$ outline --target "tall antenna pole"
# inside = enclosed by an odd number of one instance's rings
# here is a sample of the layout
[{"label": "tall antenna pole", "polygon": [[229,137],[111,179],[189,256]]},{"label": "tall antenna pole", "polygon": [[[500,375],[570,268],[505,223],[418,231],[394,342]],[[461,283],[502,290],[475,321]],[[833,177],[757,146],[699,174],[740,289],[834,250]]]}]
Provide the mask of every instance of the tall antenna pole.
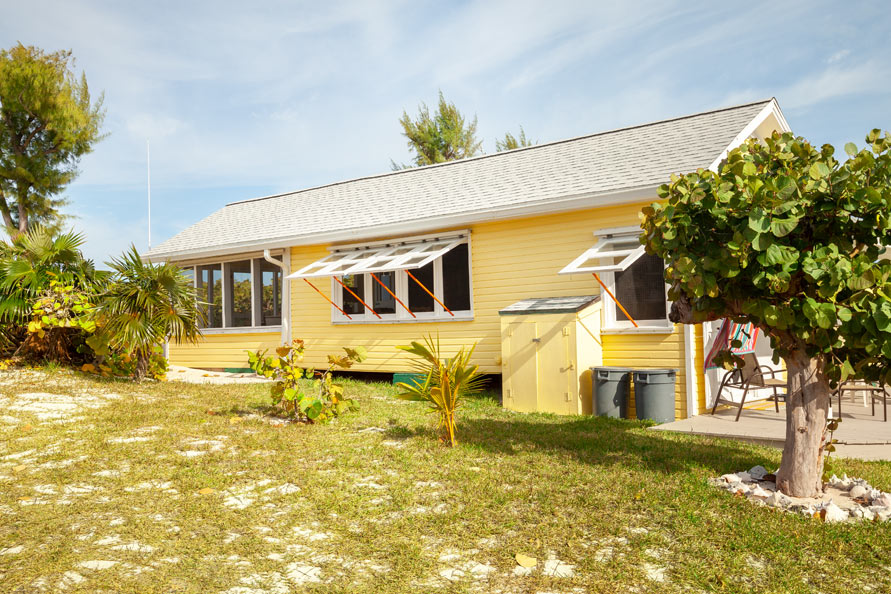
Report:
[{"label": "tall antenna pole", "polygon": [[147,158],[147,185],[148,207],[148,247],[150,250],[152,241],[151,238],[151,188],[150,165],[150,150],[149,141],[148,138],[146,142]]}]

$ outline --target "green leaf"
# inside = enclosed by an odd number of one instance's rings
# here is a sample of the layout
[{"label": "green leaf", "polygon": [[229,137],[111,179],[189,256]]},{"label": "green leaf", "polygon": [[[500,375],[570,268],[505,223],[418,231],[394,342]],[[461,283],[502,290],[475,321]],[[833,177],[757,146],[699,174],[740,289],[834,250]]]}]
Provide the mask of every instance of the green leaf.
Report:
[{"label": "green leaf", "polygon": [[822,179],[826,177],[830,174],[830,169],[825,163],[821,162],[816,162],[811,166],[809,170],[809,174],[812,179]]},{"label": "green leaf", "polygon": [[794,230],[798,225],[800,218],[788,217],[790,218],[775,218],[770,221],[770,230],[773,235],[778,238],[786,236]]},{"label": "green leaf", "polygon": [[858,152],[856,144],[852,143],[853,142],[849,142],[845,144],[844,148],[846,153],[851,156],[855,156]]},{"label": "green leaf", "polygon": [[750,214],[748,226],[753,230],[759,233],[767,232],[771,226],[771,222],[764,212],[759,209]]}]

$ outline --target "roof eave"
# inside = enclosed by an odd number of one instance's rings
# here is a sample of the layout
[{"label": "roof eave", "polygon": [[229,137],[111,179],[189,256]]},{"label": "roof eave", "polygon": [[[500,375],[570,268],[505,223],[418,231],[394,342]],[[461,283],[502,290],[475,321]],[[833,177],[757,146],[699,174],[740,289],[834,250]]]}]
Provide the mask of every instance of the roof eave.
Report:
[{"label": "roof eave", "polygon": [[481,210],[443,217],[439,216],[385,225],[378,225],[320,233],[303,234],[257,241],[240,242],[208,248],[150,252],[145,256],[148,261],[182,260],[225,256],[266,249],[278,249],[299,246],[370,240],[397,236],[409,233],[425,233],[454,227],[529,216],[558,213],[589,208],[637,202],[656,198],[659,184],[602,192],[595,192],[569,196],[559,199],[547,199],[519,206]]}]

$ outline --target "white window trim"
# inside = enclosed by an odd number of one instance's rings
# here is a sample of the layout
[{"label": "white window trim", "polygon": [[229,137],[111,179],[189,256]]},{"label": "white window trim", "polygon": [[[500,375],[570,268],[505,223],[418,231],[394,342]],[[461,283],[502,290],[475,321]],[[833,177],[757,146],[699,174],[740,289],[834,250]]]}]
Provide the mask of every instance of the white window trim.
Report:
[{"label": "white window trim", "polygon": [[[641,229],[635,226],[595,230],[594,235],[599,238],[594,247],[590,248],[563,269],[559,274],[597,273],[600,278],[612,294],[616,294],[615,272],[626,270],[646,252],[644,246],[623,250],[609,250],[615,243],[626,242],[630,239],[640,237]],[[630,320],[617,320],[617,307],[614,299],[607,297],[602,300],[602,333],[609,334],[643,333],[656,334],[668,334],[674,332],[674,325],[668,318],[668,287],[665,283],[666,316],[664,320],[635,320],[638,324],[637,328]],[[625,256],[619,264],[611,265],[581,267],[589,259],[600,257],[620,257]]]},{"label": "white window trim", "polygon": [[[252,324],[256,324],[260,316],[259,312],[255,310],[255,301],[258,296],[254,295],[255,285],[254,275],[257,270],[254,260],[263,258],[263,252],[255,253],[250,253],[223,257],[191,260],[176,264],[183,270],[192,269],[193,288],[198,289],[198,267],[209,265],[220,265],[222,278],[221,289],[222,304],[221,311],[223,327],[201,328],[200,332],[205,335],[224,334],[276,333],[282,333],[282,324],[275,325],[261,326],[256,325],[237,327],[226,326],[227,313],[226,300],[227,295],[226,280],[227,264],[234,262],[247,260],[251,261],[252,315]],[[285,303],[285,287],[282,286],[279,291],[282,302],[280,308],[283,317],[286,306],[290,307],[290,303]],[[290,255],[283,250],[272,250],[270,255],[284,257]],[[287,275],[282,274],[282,285],[288,284]]]},{"label": "white window trim", "polygon": [[[395,324],[457,321],[461,322],[472,321],[474,317],[474,305],[471,237],[469,233],[461,237],[451,236],[456,247],[462,243],[467,245],[470,310],[453,311],[454,315],[450,315],[441,305],[434,300],[434,310],[430,312],[414,312],[415,318],[397,301],[395,314],[381,314],[379,318],[367,310],[362,314],[350,314],[351,320],[335,308],[331,308],[331,323],[337,325],[364,324]],[[408,276],[405,269],[395,270],[395,294],[408,306],[408,291],[409,283],[415,283]],[[444,253],[433,259],[434,275],[433,287],[428,287],[439,301],[444,301],[442,269],[442,258]],[[370,273],[364,273],[364,292],[360,296],[368,304],[373,307],[373,287],[379,284],[371,278]],[[332,299],[338,308],[343,308],[343,289],[335,279],[330,278]],[[428,237],[442,238],[442,234]]]}]

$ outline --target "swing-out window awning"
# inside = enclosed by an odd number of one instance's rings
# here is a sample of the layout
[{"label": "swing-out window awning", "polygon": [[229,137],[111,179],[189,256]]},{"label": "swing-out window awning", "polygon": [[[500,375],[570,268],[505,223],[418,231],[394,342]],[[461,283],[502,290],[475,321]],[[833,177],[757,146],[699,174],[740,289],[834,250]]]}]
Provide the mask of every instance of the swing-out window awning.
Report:
[{"label": "swing-out window awning", "polygon": [[361,274],[400,270],[412,270],[422,268],[466,241],[464,236],[443,239],[409,242],[364,248],[344,250],[339,250],[304,267],[287,277],[292,279]]},{"label": "swing-out window awning", "polygon": [[558,274],[593,273],[616,272],[625,270],[645,253],[645,248],[639,242],[637,236],[627,236],[607,237],[599,240],[595,245],[584,252],[561,270]]}]

